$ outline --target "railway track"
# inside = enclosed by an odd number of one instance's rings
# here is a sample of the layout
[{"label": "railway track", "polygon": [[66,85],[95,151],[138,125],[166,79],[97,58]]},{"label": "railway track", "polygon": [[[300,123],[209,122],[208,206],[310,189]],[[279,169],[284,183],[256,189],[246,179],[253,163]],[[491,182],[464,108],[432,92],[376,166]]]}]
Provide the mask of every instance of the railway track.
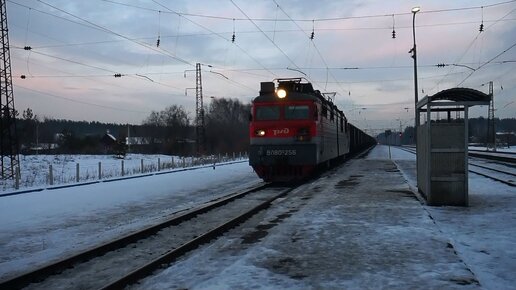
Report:
[{"label": "railway track", "polygon": [[[469,162],[468,164],[482,169],[487,171],[482,172],[477,170],[468,169],[469,172],[486,177],[487,178],[503,183],[512,187],[516,186],[515,180],[516,174],[503,170],[473,163]],[[514,159],[512,155],[508,155],[512,157],[507,157],[509,161],[505,158],[498,157],[496,160],[498,161],[511,162],[512,163]],[[416,150],[401,147],[397,147],[400,149],[411,153],[416,154]],[[495,172],[499,173],[499,176],[493,176],[486,172]],[[511,167],[511,164],[499,163],[504,166]],[[480,156],[476,158],[481,158]],[[492,158],[487,158],[490,159]]]},{"label": "railway track", "polygon": [[512,152],[491,152],[480,150],[469,150],[467,154],[471,157],[475,157],[483,159],[487,159],[501,161],[516,164],[516,153]]},{"label": "railway track", "polygon": [[266,208],[275,200],[294,189],[290,187],[273,187],[263,183],[250,189],[227,196],[182,213],[163,222],[78,254],[0,283],[0,289],[18,289],[26,287],[28,289],[119,289],[134,283],[151,274],[163,265],[170,263],[182,255],[219,236],[252,216],[261,210]]}]

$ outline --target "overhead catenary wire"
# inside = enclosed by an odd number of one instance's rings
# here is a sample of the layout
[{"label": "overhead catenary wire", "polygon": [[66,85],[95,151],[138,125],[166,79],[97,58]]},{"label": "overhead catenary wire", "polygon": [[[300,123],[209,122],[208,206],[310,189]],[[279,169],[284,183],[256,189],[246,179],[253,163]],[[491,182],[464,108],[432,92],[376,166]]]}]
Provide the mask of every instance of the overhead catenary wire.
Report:
[{"label": "overhead catenary wire", "polygon": [[[103,71],[112,73],[111,76],[118,77],[124,76],[133,77],[138,76],[135,74],[123,74],[117,71],[93,65],[88,64],[81,62],[53,55],[50,54],[37,51],[31,50],[33,53],[60,60],[87,67]],[[157,84],[163,86],[179,90],[182,90],[182,88],[177,87],[165,84],[164,83],[151,80],[152,82]],[[149,80],[151,79],[145,78]]]},{"label": "overhead catenary wire", "polygon": [[[114,40],[92,41],[45,45],[33,46],[34,49],[40,49],[53,48],[77,46],[96,45],[116,43],[127,41],[123,39],[118,40]],[[218,34],[223,35],[231,35],[232,31],[223,31],[219,32],[197,33],[188,33],[172,35],[161,35],[161,39],[168,38],[188,37],[205,36],[210,36]],[[389,30],[392,28],[382,27],[354,27],[352,28],[315,28],[314,32],[323,31],[346,31],[369,30]],[[424,24],[416,25],[416,28],[444,26],[454,26],[461,25],[476,24],[478,21],[466,21],[464,22],[453,22],[433,24]],[[267,33],[283,33],[298,32],[300,29],[282,29],[278,30],[262,30]],[[238,34],[246,34],[261,33],[259,30],[240,30]],[[131,38],[133,40],[140,41],[147,40],[151,40],[155,38],[154,36],[147,36],[143,37]],[[397,26],[396,29],[412,29],[412,26]],[[492,22],[500,22],[497,20],[484,20],[485,23]],[[500,21],[516,21],[516,18],[512,19],[504,19]],[[17,27],[14,23],[13,26]]]},{"label": "overhead catenary wire", "polygon": [[[325,90],[327,89],[328,77],[328,72],[332,77],[336,82],[338,81],[337,80],[331,71],[329,71],[327,62],[326,61],[322,54],[313,40],[314,36],[312,31],[312,35],[309,37],[316,51],[323,62],[327,70],[326,83],[324,88]],[[289,14],[287,14],[285,10],[275,1],[277,0],[273,0],[274,2],[285,15],[290,19],[291,19],[294,24],[308,37],[307,33],[291,18]],[[344,90],[340,85],[341,84],[337,83],[341,91],[345,91]]]},{"label": "overhead catenary wire", "polygon": [[[315,18],[307,19],[309,18],[300,19],[278,18],[244,18],[232,16],[228,16],[212,15],[196,13],[190,13],[178,11],[168,13],[180,14],[184,16],[188,16],[224,20],[232,21],[233,19],[236,21],[248,21],[250,20],[260,22],[288,22],[292,21],[301,22],[320,22],[337,21],[355,19],[380,18],[385,17],[392,17],[392,15],[399,16],[412,14],[412,12],[395,13],[385,14],[365,15],[347,16],[327,18]],[[473,6],[463,7],[444,9],[421,11],[418,13],[425,14],[451,12],[458,11],[475,10],[503,5],[516,2],[516,0],[511,0],[480,6]],[[100,0],[102,1],[119,5],[150,11],[156,12],[156,9],[121,2],[112,0]]]},{"label": "overhead catenary wire", "polygon": [[259,26],[252,20],[249,17],[233,0],[230,0],[233,5],[244,15],[248,18],[251,23],[265,36],[278,50],[287,58],[289,62],[297,68],[298,68],[297,64],[278,46]]},{"label": "overhead catenary wire", "polygon": [[[463,53],[453,62],[457,63],[460,63],[470,49],[477,40],[481,34],[488,30],[514,12],[516,9],[513,9],[503,16],[495,21],[481,32],[479,31],[473,39],[469,44]],[[438,81],[435,85],[430,91],[433,91],[434,89],[439,87],[439,85],[449,76],[445,75],[442,79]],[[464,80],[460,82],[457,86],[461,84],[468,78],[472,75],[474,71],[468,75]],[[454,69],[454,67],[453,67],[449,70],[450,74]],[[488,6],[484,6],[482,7],[486,7]]]},{"label": "overhead catenary wire", "polygon": [[93,26],[98,28],[102,31],[109,33],[127,40],[151,50],[152,50],[161,54],[164,54],[171,58],[188,65],[193,66],[193,64],[188,61],[170,53],[165,50],[156,48],[147,44],[134,40],[126,36],[109,29],[78,16],[71,13],[53,5],[47,3],[41,0],[36,0],[43,4],[59,11],[74,18],[78,19]]},{"label": "overhead catenary wire", "polygon": [[[151,0],[155,3],[161,7],[185,19],[191,23],[206,30],[224,40],[230,42],[230,39],[226,38],[221,34],[214,31],[209,28],[190,19],[177,12],[176,12],[168,7],[155,0]],[[247,51],[241,47],[238,43],[234,43],[234,45],[240,49],[243,53],[262,67],[267,71],[267,67],[266,67],[258,60],[254,57]],[[276,76],[273,72],[269,71],[272,75]]]},{"label": "overhead catenary wire", "polygon": [[459,83],[456,85],[459,86],[465,82],[468,79],[477,71],[493,61],[494,60],[507,52],[516,46],[516,42],[509,47],[487,61],[485,62],[474,70],[466,77]]}]

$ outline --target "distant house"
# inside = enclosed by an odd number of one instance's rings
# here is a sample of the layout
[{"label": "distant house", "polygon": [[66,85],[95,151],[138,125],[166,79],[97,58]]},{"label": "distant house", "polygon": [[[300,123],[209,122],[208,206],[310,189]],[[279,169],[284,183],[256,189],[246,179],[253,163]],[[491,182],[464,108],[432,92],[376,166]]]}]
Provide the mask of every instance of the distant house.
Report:
[{"label": "distant house", "polygon": [[101,143],[103,144],[104,149],[104,153],[110,153],[114,151],[117,145],[117,140],[114,136],[110,134],[109,129],[103,136],[101,139]]},{"label": "distant house", "polygon": [[516,145],[516,136],[515,132],[497,132],[496,134],[496,138],[498,146],[505,147],[513,146]]},{"label": "distant house", "polygon": [[132,146],[137,145],[149,145],[150,143],[150,138],[144,137],[126,137],[126,145]]}]

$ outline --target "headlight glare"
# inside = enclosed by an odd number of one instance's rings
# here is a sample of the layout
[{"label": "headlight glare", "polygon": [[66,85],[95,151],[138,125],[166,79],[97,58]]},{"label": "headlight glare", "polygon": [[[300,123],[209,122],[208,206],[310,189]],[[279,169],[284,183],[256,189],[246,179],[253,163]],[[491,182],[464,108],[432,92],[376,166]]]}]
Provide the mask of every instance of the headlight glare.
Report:
[{"label": "headlight glare", "polygon": [[282,99],[286,97],[287,95],[287,94],[286,90],[282,89],[278,89],[276,93],[278,98]]}]

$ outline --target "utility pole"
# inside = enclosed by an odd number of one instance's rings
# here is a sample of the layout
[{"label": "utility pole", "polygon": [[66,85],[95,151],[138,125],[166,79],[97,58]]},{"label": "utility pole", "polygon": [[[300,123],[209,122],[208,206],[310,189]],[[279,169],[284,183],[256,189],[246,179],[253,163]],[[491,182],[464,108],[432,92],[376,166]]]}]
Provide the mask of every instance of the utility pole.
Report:
[{"label": "utility pole", "polygon": [[417,111],[418,95],[418,88],[417,65],[417,55],[416,42],[415,21],[416,13],[420,11],[420,7],[415,7],[411,9],[413,16],[412,26],[413,34],[413,48],[408,52],[413,54],[412,55],[414,65],[414,92],[415,104],[414,108],[415,112],[414,129],[414,139],[416,142],[416,147],[417,145],[417,129],[419,125],[419,115]]},{"label": "utility pole", "polygon": [[491,149],[496,152],[496,133],[495,129],[494,100],[493,85],[493,81],[489,81],[489,95],[491,98],[489,105],[488,114],[488,129],[486,147],[488,150]]},{"label": "utility pole", "polygon": [[128,122],[127,127],[127,152],[130,153],[130,143],[131,145],[130,136],[130,127]]},{"label": "utility pole", "polygon": [[16,127],[16,116],[14,104],[14,100],[11,67],[7,20],[6,1],[0,0],[0,24],[2,47],[1,53],[0,70],[0,126],[1,136],[0,140],[1,180],[14,179],[16,171],[19,165],[18,146]]},{"label": "utility pole", "polygon": [[196,63],[196,136],[197,154],[203,156],[205,147],[204,141],[205,137],[204,114],[203,101],[202,88],[201,67],[201,63]]}]

